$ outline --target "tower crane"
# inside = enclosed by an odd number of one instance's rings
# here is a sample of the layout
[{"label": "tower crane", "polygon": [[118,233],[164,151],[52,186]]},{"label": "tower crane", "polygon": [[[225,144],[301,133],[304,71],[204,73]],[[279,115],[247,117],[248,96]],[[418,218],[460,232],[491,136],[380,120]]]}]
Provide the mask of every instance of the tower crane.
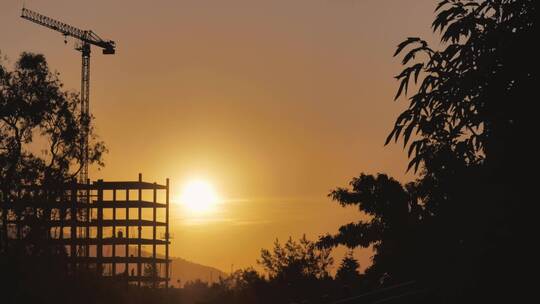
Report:
[{"label": "tower crane", "polygon": [[89,146],[89,133],[90,113],[89,108],[90,96],[89,92],[90,88],[90,61],[91,45],[102,48],[103,54],[108,55],[115,54],[116,45],[114,41],[110,40],[105,40],[101,38],[91,30],[82,30],[78,28],[59,21],[23,7],[21,17],[35,23],[61,33],[66,37],[69,36],[79,40],[79,44],[74,48],[78,51],[82,53],[81,93],[80,95],[81,103],[81,123],[82,127],[81,146],[82,157],[81,162],[81,169],[79,173],[79,182],[83,184],[87,184],[88,178]]}]

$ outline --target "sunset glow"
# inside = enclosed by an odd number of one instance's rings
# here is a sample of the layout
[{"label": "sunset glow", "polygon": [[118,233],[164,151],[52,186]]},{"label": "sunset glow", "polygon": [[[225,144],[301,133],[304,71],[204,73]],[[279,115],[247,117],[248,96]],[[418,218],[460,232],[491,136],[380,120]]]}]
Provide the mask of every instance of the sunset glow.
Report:
[{"label": "sunset glow", "polygon": [[[346,184],[361,172],[384,172],[402,181],[414,180],[413,174],[404,172],[409,160],[400,145],[383,145],[402,104],[392,103],[398,85],[393,77],[401,68],[401,61],[391,56],[404,37],[430,37],[434,5],[430,0],[402,1],[194,1],[131,1],[127,12],[125,1],[93,1],[90,10],[88,3],[80,1],[28,1],[25,7],[75,26],[96,31],[102,38],[117,41],[116,55],[103,55],[97,46],[92,52],[90,111],[95,118],[96,133],[110,151],[104,156],[105,168],[89,168],[91,180],[135,180],[141,172],[145,181],[163,183],[170,177],[170,234],[175,237],[170,246],[170,255],[227,271],[256,265],[261,248],[271,248],[275,239],[297,238],[305,234],[312,239],[336,231],[341,225],[362,219],[356,210],[340,208],[327,196],[330,190]],[[65,44],[63,35],[21,18],[21,1],[3,1],[0,11],[0,26],[10,30],[1,31],[0,63],[8,67],[14,65],[20,53],[26,51],[45,54],[51,70],[58,71],[66,89],[79,93],[81,86],[81,53],[73,49],[74,39]],[[359,261],[363,268],[371,264],[370,251],[366,250]],[[143,200],[152,201],[152,191],[145,191]],[[337,247],[335,256],[338,260],[346,250]],[[125,194],[118,192],[117,200],[125,200]],[[137,199],[137,193],[132,191],[129,199]],[[221,244],[218,255],[215,244]]]},{"label": "sunset glow", "polygon": [[0,69],[0,278],[0,304],[61,304],[82,301],[89,304],[172,304],[389,303],[519,303],[534,298],[535,203],[530,199],[536,197],[535,162],[536,114],[526,102],[538,93],[538,72],[534,64],[540,56],[530,44],[538,37],[538,1],[530,0],[298,0],[294,1],[212,0],[149,1],[3,0],[0,6]]}]

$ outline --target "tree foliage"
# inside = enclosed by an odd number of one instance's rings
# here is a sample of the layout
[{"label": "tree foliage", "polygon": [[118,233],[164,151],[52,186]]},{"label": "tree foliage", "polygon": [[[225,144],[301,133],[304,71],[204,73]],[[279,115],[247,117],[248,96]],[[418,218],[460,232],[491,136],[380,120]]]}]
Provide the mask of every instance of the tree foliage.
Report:
[{"label": "tree foliage", "polygon": [[[81,169],[82,152],[81,147],[83,127],[87,124],[90,131],[89,135],[92,141],[89,147],[89,164],[103,165],[102,157],[106,150],[103,142],[98,141],[92,131],[91,122],[81,117],[78,95],[64,90],[58,74],[50,71],[44,56],[30,53],[22,53],[12,71],[0,63],[0,202],[4,204],[15,204],[19,201],[53,201],[62,197],[63,192],[53,190],[61,188],[57,186],[73,180]],[[46,249],[52,249],[51,254],[56,254],[59,248],[45,244],[48,231],[47,226],[42,223],[41,219],[50,219],[57,210],[41,209],[37,208],[14,209],[18,219],[25,221],[30,230],[25,232],[23,236],[33,244],[20,254],[37,255],[44,254]],[[4,249],[3,242],[8,236],[8,225],[1,225],[0,252]],[[9,211],[3,210],[2,217],[3,223],[9,219]],[[41,186],[48,191],[39,191],[31,190]]]},{"label": "tree foliage", "polygon": [[[2,288],[2,295],[6,303],[63,302],[72,301],[77,289],[81,290],[99,285],[91,273],[88,278],[73,278],[67,269],[68,259],[65,246],[59,245],[50,241],[52,231],[48,221],[56,217],[61,210],[43,207],[45,204],[61,200],[66,195],[58,186],[72,181],[80,171],[82,155],[81,146],[81,131],[84,126],[90,130],[89,163],[103,166],[102,156],[106,151],[104,144],[96,139],[89,119],[83,120],[79,109],[79,99],[77,94],[64,90],[58,74],[50,71],[44,56],[23,52],[12,70],[0,62],[0,206],[0,264],[2,264],[1,281],[11,283]],[[24,223],[19,230],[7,223],[14,220]],[[68,292],[60,293],[58,287],[63,285],[73,289]],[[7,241],[16,236],[24,241]]]},{"label": "tree foliage", "polygon": [[[51,72],[43,55],[23,53],[12,71],[0,64],[0,183],[5,190],[15,191],[24,185],[49,184],[65,182],[75,177],[81,169],[82,152],[81,147],[83,122],[79,108],[79,99],[77,94],[65,91],[57,73]],[[102,142],[94,140],[89,147],[90,153],[89,160],[90,164],[103,165],[102,158],[103,154],[106,150]],[[90,126],[90,138],[96,139],[92,131],[91,122],[87,122]]]},{"label": "tree foliage", "polygon": [[333,259],[330,255],[331,251],[324,248],[317,248],[316,243],[307,239],[305,235],[296,242],[290,237],[285,244],[281,245],[278,239],[274,242],[274,247],[272,251],[265,249],[261,249],[261,257],[258,263],[263,266],[270,276],[272,278],[287,280],[292,281],[304,278],[321,278],[328,277],[328,267],[333,264]]},{"label": "tree foliage", "polygon": [[336,273],[336,280],[349,283],[356,282],[360,280],[360,276],[359,269],[360,265],[358,261],[354,257],[352,251],[349,251],[342,261]]},{"label": "tree foliage", "polygon": [[[531,245],[532,181],[525,177],[537,158],[527,145],[534,140],[536,133],[535,119],[537,115],[531,104],[538,81],[537,56],[531,43],[537,38],[537,2],[530,0],[440,0],[432,27],[440,36],[440,49],[433,49],[423,38],[411,37],[399,44],[394,56],[402,55],[403,70],[396,77],[399,82],[396,98],[408,96],[408,107],[397,119],[385,142],[402,141],[410,160],[407,170],[414,169],[417,180],[404,186],[383,175],[362,175],[351,182],[351,189],[338,188],[329,195],[342,206],[356,205],[369,219],[341,227],[338,234],[320,238],[321,245],[374,246],[373,265],[365,272],[375,274],[373,280],[388,276],[421,280],[447,302],[505,300],[513,302],[518,294],[522,296],[526,283],[524,270],[530,261],[527,257]],[[503,269],[496,267],[502,260],[508,263]],[[492,296],[494,288],[502,292],[496,297]],[[522,250],[516,250],[513,244],[520,244]],[[415,91],[409,96],[409,88]]]},{"label": "tree foliage", "polygon": [[331,192],[329,196],[343,206],[356,206],[365,216],[366,220],[362,220],[356,223],[352,223],[342,226],[336,235],[326,235],[320,238],[319,245],[326,248],[332,247],[342,244],[350,248],[361,247],[367,248],[372,246],[374,253],[373,260],[374,264],[365,271],[380,277],[384,275],[392,277],[392,281],[402,280],[408,271],[409,267],[415,265],[412,261],[412,247],[414,243],[416,225],[421,218],[423,210],[414,191],[414,183],[403,186],[397,181],[384,174],[372,175],[361,174],[359,178],[354,178],[350,183],[351,189],[339,188]]},{"label": "tree foliage", "polygon": [[[437,8],[438,14],[432,25],[433,30],[441,33],[442,50],[435,50],[429,47],[427,42],[417,37],[411,37],[399,44],[394,56],[406,52],[401,63],[406,66],[396,78],[401,82],[395,99],[406,94],[410,83],[416,84],[418,89],[409,99],[409,107],[397,119],[393,129],[386,141],[402,139],[411,159],[409,166],[418,169],[421,163],[429,161],[440,151],[448,150],[459,160],[469,164],[481,163],[485,157],[499,158],[503,152],[499,151],[507,141],[507,134],[518,135],[529,128],[522,128],[528,123],[522,119],[529,115],[526,111],[524,93],[532,87],[538,71],[530,68],[531,60],[535,56],[529,44],[535,38],[537,9],[534,1],[526,0],[484,1],[458,0],[440,2]],[[516,105],[509,106],[509,101]]]}]

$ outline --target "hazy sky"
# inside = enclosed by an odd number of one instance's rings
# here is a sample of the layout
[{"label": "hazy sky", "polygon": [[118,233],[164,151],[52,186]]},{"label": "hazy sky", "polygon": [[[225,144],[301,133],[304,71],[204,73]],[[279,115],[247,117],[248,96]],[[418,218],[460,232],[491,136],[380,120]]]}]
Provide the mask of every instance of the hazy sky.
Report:
[{"label": "hazy sky", "polygon": [[[396,45],[408,36],[431,37],[430,27],[436,0],[218,0],[132,1],[26,0],[26,7],[76,26],[93,30],[103,38],[115,40],[118,46],[116,56],[105,56],[94,48],[91,69],[91,111],[95,115],[97,131],[109,148],[105,169],[90,172],[93,179],[132,180],[141,172],[145,180],[163,182],[168,176],[171,180],[173,201],[178,199],[183,184],[194,178],[204,179],[213,184],[223,201],[218,212],[197,219],[176,206],[172,211],[173,255],[227,270],[255,264],[261,247],[270,247],[275,238],[299,237],[304,233],[313,239],[359,217],[357,210],[341,208],[325,196],[336,186],[345,186],[351,178],[362,172],[372,173],[385,172],[401,180],[411,179],[405,172],[406,158],[400,146],[383,147],[384,140],[404,103],[393,103],[397,82],[392,78],[400,69],[399,61],[391,57]],[[19,18],[22,1],[0,0],[0,51],[12,64],[22,50],[43,53],[70,90],[80,90],[80,53],[73,50],[73,39],[64,44],[62,35]],[[360,251],[361,264],[367,265],[367,253]]]}]

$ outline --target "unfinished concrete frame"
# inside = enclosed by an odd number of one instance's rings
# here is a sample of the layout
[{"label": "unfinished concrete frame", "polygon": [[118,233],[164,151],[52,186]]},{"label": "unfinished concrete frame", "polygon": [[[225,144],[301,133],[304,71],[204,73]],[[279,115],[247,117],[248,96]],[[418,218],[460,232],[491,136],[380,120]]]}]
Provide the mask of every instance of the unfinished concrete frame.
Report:
[{"label": "unfinished concrete frame", "polygon": [[[58,190],[45,189],[41,187],[33,187],[13,200],[0,199],[0,227],[5,226],[1,238],[4,245],[13,242],[24,242],[26,234],[31,227],[30,218],[38,214],[47,230],[47,243],[64,248],[73,272],[83,269],[93,269],[103,277],[124,281],[131,284],[168,288],[170,273],[169,246],[170,242],[169,225],[169,180],[163,185],[141,181],[143,176],[139,173],[139,179],[135,181],[108,182],[101,180],[86,185],[74,183],[63,186],[58,196]],[[143,246],[151,246],[151,250],[143,250]],[[152,215],[149,219],[143,215],[148,212]],[[27,195],[33,191],[40,195]],[[165,212],[158,218],[159,211]],[[157,236],[160,229],[161,235]]]}]

